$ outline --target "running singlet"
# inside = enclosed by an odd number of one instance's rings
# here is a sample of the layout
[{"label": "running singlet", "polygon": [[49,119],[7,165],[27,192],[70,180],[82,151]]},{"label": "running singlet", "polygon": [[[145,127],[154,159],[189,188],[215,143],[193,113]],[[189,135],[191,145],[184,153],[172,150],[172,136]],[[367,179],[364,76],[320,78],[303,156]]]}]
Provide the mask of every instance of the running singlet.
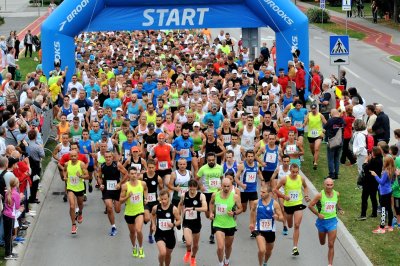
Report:
[{"label": "running singlet", "polygon": [[216,193],[215,196],[215,217],[213,222],[213,226],[215,227],[224,228],[235,228],[236,226],[236,221],[233,217],[228,215],[228,211],[233,211],[235,204],[234,196],[235,194],[232,190],[232,193],[231,191],[226,199],[221,198],[221,192]]},{"label": "running singlet", "polygon": [[221,185],[221,178],[223,175],[223,169],[221,165],[217,164],[213,167],[212,168],[207,165],[209,164],[204,164],[199,170],[197,174],[200,178],[203,185],[205,189],[205,193],[212,193],[217,192]]},{"label": "running singlet", "polygon": [[297,175],[294,181],[290,176],[287,177],[286,182],[284,188],[285,195],[286,195],[290,197],[290,201],[284,200],[284,206],[289,207],[298,205],[302,204],[303,195],[302,192],[302,180],[300,175]]},{"label": "running singlet", "polygon": [[94,161],[92,157],[89,155],[93,152],[92,149],[92,144],[91,146],[92,141],[90,140],[80,140],[79,143],[79,151],[80,153],[85,155],[87,158],[89,162],[88,166],[92,166],[94,165]]},{"label": "running singlet", "polygon": [[138,185],[134,186],[129,182],[125,183],[127,184],[127,188],[126,195],[132,194],[128,199],[126,202],[125,210],[124,214],[128,216],[136,216],[144,213],[144,201],[143,203],[144,190],[141,181],[138,181]]},{"label": "running singlet", "polygon": [[131,154],[130,166],[128,166],[128,168],[131,167],[135,167],[138,172],[142,172],[140,171],[144,168],[142,162],[142,158],[140,157],[139,156],[138,161],[135,161],[135,160]]},{"label": "running singlet", "polygon": [[170,169],[172,168],[171,159],[171,152],[173,151],[173,147],[169,143],[165,143],[162,145],[158,144],[154,146],[150,152],[150,155],[157,158],[156,170],[165,170]]},{"label": "running singlet", "polygon": [[266,162],[266,165],[267,166],[263,167],[262,171],[275,171],[275,169],[277,168],[279,161],[278,155],[279,156],[278,150],[278,146],[276,145],[275,144],[275,148],[271,149],[268,144],[266,145],[265,146],[265,151],[263,161]]},{"label": "running singlet", "polygon": [[238,169],[237,164],[237,163],[235,160],[232,166],[232,167],[229,168],[227,162],[224,162],[223,167],[223,171],[224,175],[230,170],[231,172],[232,170],[235,176],[236,174]]},{"label": "running singlet", "polygon": [[192,160],[192,154],[190,148],[194,147],[193,140],[190,136],[188,139],[184,139],[182,136],[178,136],[173,142],[172,145],[175,150],[181,152],[181,154],[176,153],[176,157],[175,160],[177,161],[181,158],[187,159],[185,160],[189,162]]},{"label": "running singlet", "polygon": [[318,115],[314,115],[310,112],[309,116],[308,117],[308,137],[312,138],[316,138],[320,136],[322,133],[323,128],[322,127],[322,121],[321,117],[319,113],[316,114]]},{"label": "running singlet", "polygon": [[139,103],[136,102],[134,105],[132,102],[130,102],[127,107],[127,117],[130,121],[130,123],[132,127],[136,127],[138,124],[138,117],[140,116]]},{"label": "running singlet", "polygon": [[247,127],[244,127],[243,129],[243,133],[241,139],[241,146],[246,150],[244,151],[250,150],[254,150],[254,140],[256,136],[255,132],[257,128],[253,127],[251,131],[247,131]]},{"label": "running singlet", "polygon": [[154,176],[150,178],[147,173],[144,173],[143,176],[143,180],[146,184],[148,189],[147,203],[149,204],[157,202],[157,198],[158,196],[157,192],[158,188],[158,179],[156,174],[154,174]]},{"label": "running singlet", "polygon": [[232,133],[230,127],[228,131],[229,132],[225,132],[223,128],[221,131],[221,135],[223,140],[224,147],[226,147],[230,145],[231,143],[231,139]]},{"label": "running singlet", "polygon": [[273,217],[274,215],[274,199],[270,197],[270,201],[268,205],[264,205],[261,198],[260,200],[259,198],[256,209],[256,223],[255,230],[262,232],[275,232],[275,222]]},{"label": "running singlet", "polygon": [[[198,227],[201,227],[201,222],[200,213],[195,210],[189,210],[191,211],[186,211],[183,215],[183,226],[187,226],[188,224],[195,225]],[[197,192],[197,194],[192,198],[190,197],[190,193],[191,192],[187,191],[184,196],[184,200],[183,204],[185,208],[197,208],[201,207],[201,202],[200,195],[201,197],[201,192]]]},{"label": "running singlet", "polygon": [[190,171],[185,169],[185,175],[181,175],[178,170],[175,170],[175,173],[176,177],[174,182],[174,186],[177,187],[179,186],[180,188],[179,192],[175,191],[174,191],[173,195],[173,199],[176,200],[180,200],[181,195],[187,192],[188,190],[188,183],[190,180]]},{"label": "running singlet", "polygon": [[322,190],[321,193],[321,199],[317,204],[317,206],[319,213],[323,215],[325,220],[327,219],[331,219],[337,217],[337,208],[336,208],[338,200],[337,192],[335,190],[331,191],[333,192],[333,196],[330,198],[328,198],[324,190]]},{"label": "running singlet", "polygon": [[242,182],[247,185],[245,190],[241,189],[244,192],[256,192],[257,190],[257,181],[258,165],[256,161],[254,161],[253,166],[249,166],[246,161],[243,162],[244,166],[244,170],[242,174]]},{"label": "running singlet", "polygon": [[157,138],[158,134],[155,132],[151,135],[149,135],[149,133],[144,134],[143,136],[144,146],[148,154],[157,143]]},{"label": "running singlet", "polygon": [[60,143],[61,147],[58,153],[58,158],[60,159],[63,155],[69,153],[70,151],[70,147],[68,143],[68,146],[63,146],[65,145],[61,144]]},{"label": "running singlet", "polygon": [[171,223],[174,223],[174,218],[173,209],[174,205],[170,203],[168,208],[166,210],[162,209],[161,203],[157,205],[156,214],[157,218],[156,225],[156,230],[155,234],[157,235],[170,234],[174,237],[174,231],[172,226],[172,228],[167,224]]},{"label": "running singlet", "polygon": [[117,164],[117,162],[113,161],[111,165],[108,165],[104,162],[101,166],[102,175],[104,187],[104,191],[117,191],[116,186],[117,184],[120,180],[120,173]]},{"label": "running singlet", "polygon": [[85,189],[84,184],[84,182],[82,178],[78,177],[79,174],[80,176],[83,172],[81,168],[81,165],[79,161],[74,165],[73,166],[72,161],[68,161],[67,164],[67,172],[68,176],[67,183],[67,190],[70,190],[76,192],[80,192],[84,190]]}]

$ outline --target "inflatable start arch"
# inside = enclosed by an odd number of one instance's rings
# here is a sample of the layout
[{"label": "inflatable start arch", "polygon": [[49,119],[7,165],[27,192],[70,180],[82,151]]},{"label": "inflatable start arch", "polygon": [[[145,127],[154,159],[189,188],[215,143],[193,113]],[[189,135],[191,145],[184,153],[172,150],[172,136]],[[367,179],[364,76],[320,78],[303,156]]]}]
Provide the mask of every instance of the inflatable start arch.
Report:
[{"label": "inflatable start arch", "polygon": [[[305,69],[308,70],[309,54],[308,25],[308,18],[289,0],[152,0],[69,0],[63,2],[46,20],[42,26],[43,58],[47,58],[43,63],[43,70],[47,75],[54,67],[53,62],[60,59],[63,69],[66,65],[73,70],[75,66],[75,52],[74,37],[84,31],[96,32],[105,31],[174,29],[211,28],[254,28],[268,26],[272,28],[276,34],[277,60],[277,67],[286,69],[288,60],[292,60],[292,51],[298,48],[301,52],[300,59],[305,65]],[[69,80],[72,74],[70,70],[66,79]]]}]

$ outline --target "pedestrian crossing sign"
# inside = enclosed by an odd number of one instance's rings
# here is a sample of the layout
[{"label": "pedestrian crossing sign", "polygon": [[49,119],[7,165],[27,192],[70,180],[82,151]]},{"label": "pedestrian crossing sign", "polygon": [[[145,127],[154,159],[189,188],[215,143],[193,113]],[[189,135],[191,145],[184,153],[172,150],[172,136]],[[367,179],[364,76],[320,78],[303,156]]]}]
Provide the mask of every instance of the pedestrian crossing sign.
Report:
[{"label": "pedestrian crossing sign", "polygon": [[330,36],[330,55],[349,55],[349,38],[346,34],[345,36]]}]

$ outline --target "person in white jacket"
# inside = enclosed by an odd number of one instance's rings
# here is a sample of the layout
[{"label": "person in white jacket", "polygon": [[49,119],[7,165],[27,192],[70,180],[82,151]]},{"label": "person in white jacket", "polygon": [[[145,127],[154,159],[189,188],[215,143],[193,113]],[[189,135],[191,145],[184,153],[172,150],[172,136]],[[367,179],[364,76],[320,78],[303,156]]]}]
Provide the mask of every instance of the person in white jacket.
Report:
[{"label": "person in white jacket", "polygon": [[367,134],[366,125],[364,121],[360,119],[356,119],[353,124],[354,129],[353,138],[353,153],[356,157],[357,159],[358,173],[361,174],[362,168],[362,166],[368,153],[367,148]]}]

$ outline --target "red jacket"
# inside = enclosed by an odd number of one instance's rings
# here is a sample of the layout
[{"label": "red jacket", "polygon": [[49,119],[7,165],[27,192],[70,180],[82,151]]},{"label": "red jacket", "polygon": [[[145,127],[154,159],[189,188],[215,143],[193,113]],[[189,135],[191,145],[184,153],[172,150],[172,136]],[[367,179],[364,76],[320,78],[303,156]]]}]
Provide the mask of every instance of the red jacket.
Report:
[{"label": "red jacket", "polygon": [[350,116],[344,115],[343,118],[345,122],[344,133],[344,139],[351,139],[352,135],[352,127],[354,120],[355,122],[355,118],[354,116]]},{"label": "red jacket", "polygon": [[29,168],[26,162],[25,161],[21,161],[17,163],[18,168],[17,166],[13,171],[14,175],[18,178],[19,182],[19,190],[22,194],[24,192],[28,184],[29,184],[30,187],[32,184],[29,173]]},{"label": "red jacket", "polygon": [[289,79],[288,76],[284,75],[286,76],[280,77],[279,75],[278,79],[278,83],[281,85],[283,93],[286,93],[286,87],[287,89]]},{"label": "red jacket", "polygon": [[305,87],[305,79],[306,73],[302,68],[298,68],[296,74],[295,78],[296,88],[299,89],[304,89]]}]

